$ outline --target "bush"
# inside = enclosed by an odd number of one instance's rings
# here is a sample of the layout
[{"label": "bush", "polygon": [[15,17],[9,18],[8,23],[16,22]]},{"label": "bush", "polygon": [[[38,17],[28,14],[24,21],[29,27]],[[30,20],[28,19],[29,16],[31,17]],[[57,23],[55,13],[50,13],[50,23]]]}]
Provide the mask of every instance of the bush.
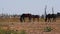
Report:
[{"label": "bush", "polygon": [[17,34],[17,32],[12,30],[8,30],[7,33],[8,34]]},{"label": "bush", "polygon": [[25,30],[21,30],[20,32],[12,30],[5,30],[0,28],[0,34],[26,34]]},{"label": "bush", "polygon": [[51,30],[54,30],[50,27],[48,27],[44,28],[44,31],[47,32],[51,32]]},{"label": "bush", "polygon": [[0,34],[6,34],[8,32],[0,28]]},{"label": "bush", "polygon": [[17,34],[17,32],[12,30],[6,30],[8,31],[1,29],[0,30],[0,34],[12,34],[10,33],[15,34]]},{"label": "bush", "polygon": [[26,34],[25,30],[21,30],[20,33],[21,34]]}]

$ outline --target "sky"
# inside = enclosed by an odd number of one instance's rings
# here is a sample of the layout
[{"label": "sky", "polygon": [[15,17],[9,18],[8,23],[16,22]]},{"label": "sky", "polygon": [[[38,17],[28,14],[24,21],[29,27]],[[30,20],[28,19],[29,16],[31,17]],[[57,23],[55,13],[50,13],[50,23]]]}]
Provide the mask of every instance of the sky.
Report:
[{"label": "sky", "polygon": [[50,13],[52,13],[52,6],[54,9],[54,13],[60,12],[60,0],[0,0],[0,14],[3,14],[1,13],[6,14],[10,14],[14,15],[12,14],[17,14],[30,13],[36,15],[40,15],[44,14],[46,4],[47,6],[47,11],[46,9],[47,14]]}]

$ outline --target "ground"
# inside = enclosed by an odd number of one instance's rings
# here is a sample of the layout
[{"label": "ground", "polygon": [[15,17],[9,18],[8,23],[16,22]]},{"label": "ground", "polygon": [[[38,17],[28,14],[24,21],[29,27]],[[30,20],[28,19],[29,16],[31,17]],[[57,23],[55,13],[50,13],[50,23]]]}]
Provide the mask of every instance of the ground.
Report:
[{"label": "ground", "polygon": [[[26,19],[26,22],[22,22],[22,24],[19,19],[20,18],[15,18],[7,19],[9,18],[2,19],[1,17],[0,22],[0,27],[7,30],[8,29],[21,31],[19,30],[24,30],[28,33],[26,34],[60,34],[60,22],[59,18],[55,20],[57,21],[55,22],[44,22],[43,18],[42,20],[41,18],[39,22],[37,22],[37,19],[35,22],[31,21],[33,22],[28,22],[27,23],[28,19]],[[44,29],[45,28],[47,27],[51,27],[53,30],[50,32],[45,32]]]}]

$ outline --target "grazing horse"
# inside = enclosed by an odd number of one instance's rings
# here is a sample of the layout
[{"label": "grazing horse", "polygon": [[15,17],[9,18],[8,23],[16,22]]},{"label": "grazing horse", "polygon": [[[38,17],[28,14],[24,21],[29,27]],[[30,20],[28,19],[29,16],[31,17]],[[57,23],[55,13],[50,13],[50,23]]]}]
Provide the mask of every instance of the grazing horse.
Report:
[{"label": "grazing horse", "polygon": [[32,15],[33,20],[34,22],[36,17],[38,21],[39,23],[39,19],[41,17],[38,15]]},{"label": "grazing horse", "polygon": [[24,21],[25,23],[25,18],[28,17],[30,23],[31,19],[31,14],[22,14],[20,18],[20,21],[23,22]]},{"label": "grazing horse", "polygon": [[50,20],[50,23],[52,18],[54,22],[55,20],[56,22],[56,14],[49,14],[45,16],[45,22],[48,21],[49,22]]}]

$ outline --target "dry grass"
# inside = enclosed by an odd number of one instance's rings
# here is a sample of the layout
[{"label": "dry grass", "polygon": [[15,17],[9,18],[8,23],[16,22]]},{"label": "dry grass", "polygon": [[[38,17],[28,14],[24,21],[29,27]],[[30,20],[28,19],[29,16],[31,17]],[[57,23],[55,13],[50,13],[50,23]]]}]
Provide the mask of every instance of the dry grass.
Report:
[{"label": "dry grass", "polygon": [[[27,23],[28,19],[26,19],[26,22],[20,23],[19,18],[8,18],[2,19],[1,17],[0,21],[1,23],[6,22],[5,24],[9,22],[16,22],[16,23],[11,24],[8,26],[3,26],[4,28],[6,27],[6,30],[8,28],[16,30],[21,30],[22,29],[27,30],[25,31],[29,34],[60,34],[60,19],[59,18],[55,21],[57,22],[44,22],[43,18],[42,20],[41,18],[39,22],[35,21],[36,22],[31,21],[33,22],[28,22]],[[54,29],[50,32],[44,32],[44,28],[47,27],[47,26],[52,28]],[[13,26],[12,27],[12,25],[13,25]],[[2,27],[2,26],[1,26],[1,27]]]},{"label": "dry grass", "polygon": [[20,22],[19,18],[0,18],[0,22]]}]

